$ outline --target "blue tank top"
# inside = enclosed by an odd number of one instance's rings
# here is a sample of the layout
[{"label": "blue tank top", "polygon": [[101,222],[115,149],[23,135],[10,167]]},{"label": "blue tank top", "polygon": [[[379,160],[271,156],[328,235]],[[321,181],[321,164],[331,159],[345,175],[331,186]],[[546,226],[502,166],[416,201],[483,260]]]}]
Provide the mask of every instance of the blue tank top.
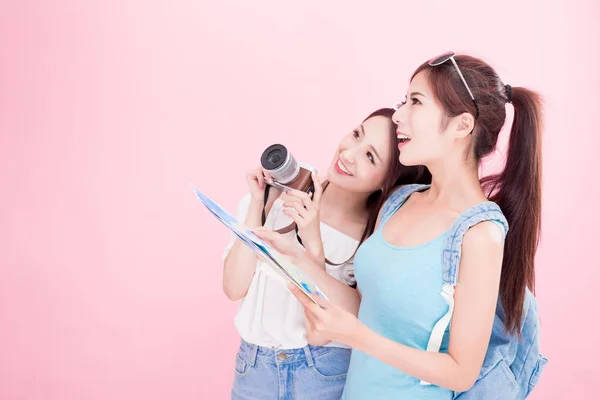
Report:
[{"label": "blue tank top", "polygon": [[[393,246],[384,239],[382,231],[389,218],[378,227],[371,237],[362,244],[355,255],[355,275],[362,298],[358,317],[364,324],[377,333],[399,343],[418,349],[426,350],[432,330],[437,321],[448,312],[449,307],[440,294],[443,284],[443,252],[446,233],[422,245],[407,247]],[[343,398],[347,400],[378,399],[406,399],[417,400],[422,399],[433,400],[453,398],[453,391],[433,385],[421,385],[420,380],[358,350],[353,350]],[[442,341],[440,352],[447,352],[449,337],[449,328],[447,328]]]}]

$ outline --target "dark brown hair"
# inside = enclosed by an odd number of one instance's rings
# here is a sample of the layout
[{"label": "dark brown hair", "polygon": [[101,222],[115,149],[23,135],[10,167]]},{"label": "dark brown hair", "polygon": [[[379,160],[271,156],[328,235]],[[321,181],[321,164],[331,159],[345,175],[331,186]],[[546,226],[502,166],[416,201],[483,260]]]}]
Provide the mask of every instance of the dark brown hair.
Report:
[{"label": "dark brown hair", "polygon": [[367,204],[368,216],[366,225],[359,243],[364,242],[374,231],[379,211],[394,188],[400,185],[413,184],[417,183],[422,184],[431,184],[431,175],[426,167],[422,166],[405,166],[399,162],[399,153],[397,134],[397,125],[392,121],[392,117],[395,112],[393,108],[382,108],[371,113],[363,122],[371,118],[378,116],[383,116],[389,118],[389,127],[390,131],[389,135],[390,145],[389,165],[385,175],[382,189],[375,192],[370,195],[367,200]]},{"label": "dark brown hair", "polygon": [[[397,126],[393,121],[392,117],[395,112],[393,108],[383,108],[375,111],[362,121],[364,122],[374,117],[381,116],[385,117],[389,119],[389,137],[390,145],[389,164],[384,179],[382,189],[375,191],[368,196],[366,204],[367,210],[367,221],[357,248],[373,233],[376,225],[379,212],[384,203],[390,195],[393,189],[401,185],[412,184],[430,184],[432,178],[428,169],[424,166],[405,166],[399,162],[399,158],[400,152],[398,147],[397,130]],[[356,287],[353,271],[348,271],[348,277],[352,287]],[[348,260],[338,264],[333,263],[326,259],[327,263],[331,265],[340,265],[344,264],[354,257],[356,249],[354,253]]]},{"label": "dark brown hair", "polygon": [[[500,285],[500,296],[505,313],[505,326],[508,331],[519,335],[526,287],[535,290],[534,258],[539,241],[541,222],[541,144],[542,116],[541,99],[538,94],[526,88],[506,86],[492,68],[482,60],[459,54],[455,59],[479,107],[479,116],[475,122],[472,155],[478,161],[495,150],[499,134],[505,122],[506,116],[505,104],[510,101],[514,108],[514,118],[511,129],[505,168],[500,173],[482,178],[481,183],[488,198],[498,204],[508,221],[510,227],[505,243]],[[422,71],[427,71],[427,78],[434,95],[446,112],[446,120],[466,112],[476,116],[475,107],[453,64],[449,61],[434,68],[425,63],[418,68],[413,76]]]},{"label": "dark brown hair", "polygon": [[[385,174],[382,189],[375,191],[369,195],[366,202],[367,214],[367,220],[357,248],[373,233],[376,225],[379,212],[385,201],[389,196],[394,188],[401,185],[412,184],[431,184],[431,175],[427,168],[423,166],[404,166],[399,161],[399,153],[397,134],[397,125],[393,122],[392,117],[395,112],[393,108],[382,108],[371,113],[368,117],[363,120],[363,123],[371,118],[379,116],[386,117],[389,121],[389,143],[390,145],[389,164]],[[353,258],[356,250],[351,257],[340,263],[334,263],[325,258],[326,263],[334,266],[343,265]],[[296,231],[296,236],[299,242],[302,243],[295,223],[291,223]],[[353,272],[349,270],[349,281],[354,281]],[[355,282],[349,286],[356,287]]]}]

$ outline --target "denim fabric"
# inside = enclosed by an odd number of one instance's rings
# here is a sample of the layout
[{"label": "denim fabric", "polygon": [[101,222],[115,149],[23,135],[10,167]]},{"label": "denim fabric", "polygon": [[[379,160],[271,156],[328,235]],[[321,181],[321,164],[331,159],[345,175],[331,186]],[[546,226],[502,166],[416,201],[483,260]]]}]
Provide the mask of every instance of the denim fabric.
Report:
[{"label": "denim fabric", "polygon": [[235,376],[231,396],[231,400],[339,400],[342,394],[347,374],[351,351],[346,348],[313,346],[309,345],[303,348],[287,350],[276,350],[250,344],[242,340],[240,348],[236,357]]},{"label": "denim fabric", "polygon": [[526,290],[522,322],[521,323],[522,339],[506,333],[503,321],[504,313],[500,300],[498,301],[491,339],[481,372],[477,381],[469,391],[455,394],[455,399],[464,400],[488,399],[493,400],[521,400],[527,398],[538,382],[545,366],[548,361],[540,352],[540,339],[537,303],[531,291]]},{"label": "denim fabric", "polygon": [[[498,299],[492,333],[483,365],[477,380],[470,390],[460,393],[455,393],[454,398],[461,400],[521,400],[527,398],[540,379],[544,368],[548,361],[540,352],[540,329],[537,302],[532,292],[528,288],[525,294],[521,330],[522,338],[506,333],[504,322],[505,315],[500,299]],[[493,221],[504,227],[505,234],[509,228],[500,208],[493,202],[484,202],[462,214],[453,226],[447,239],[444,251],[444,274],[443,279],[446,284],[454,286],[457,284],[458,270],[463,236],[469,228],[482,221]],[[381,215],[381,222],[387,221],[413,192],[427,190],[428,185],[409,185],[401,188],[392,194],[383,207]]]}]

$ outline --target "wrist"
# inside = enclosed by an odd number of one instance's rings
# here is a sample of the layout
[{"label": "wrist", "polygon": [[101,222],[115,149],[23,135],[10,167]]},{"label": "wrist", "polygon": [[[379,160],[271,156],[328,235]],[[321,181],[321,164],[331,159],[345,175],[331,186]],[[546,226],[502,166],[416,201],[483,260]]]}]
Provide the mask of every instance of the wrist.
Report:
[{"label": "wrist", "polygon": [[369,342],[369,328],[365,325],[357,318],[356,318],[352,327],[348,330],[346,344],[350,346],[354,349],[364,352],[365,348],[365,344]]},{"label": "wrist", "polygon": [[261,220],[263,207],[261,204],[251,202],[251,203],[248,209],[244,223],[248,228],[253,229],[262,226],[262,218]]},{"label": "wrist", "polygon": [[258,201],[253,198],[251,198],[251,199],[248,210],[248,215],[253,215],[253,216],[261,214],[264,207],[263,203]]},{"label": "wrist", "polygon": [[312,250],[307,249],[309,257],[311,258],[314,263],[315,268],[317,268],[321,270],[326,270],[325,259],[325,258],[324,254],[322,250]]}]

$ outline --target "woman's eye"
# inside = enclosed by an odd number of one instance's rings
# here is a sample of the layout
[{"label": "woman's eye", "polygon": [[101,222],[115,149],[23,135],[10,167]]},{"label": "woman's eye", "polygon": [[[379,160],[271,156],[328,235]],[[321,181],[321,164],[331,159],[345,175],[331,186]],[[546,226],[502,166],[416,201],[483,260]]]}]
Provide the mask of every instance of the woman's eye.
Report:
[{"label": "woman's eye", "polygon": [[411,100],[413,105],[417,104],[421,104],[421,102],[416,98],[415,97],[411,98]]},{"label": "woman's eye", "polygon": [[360,135],[358,131],[356,130],[354,130],[353,133],[354,136],[357,140],[360,136]]},{"label": "woman's eye", "polygon": [[374,164],[374,158],[371,152],[368,152],[367,155],[368,158],[371,162],[372,163]]}]

